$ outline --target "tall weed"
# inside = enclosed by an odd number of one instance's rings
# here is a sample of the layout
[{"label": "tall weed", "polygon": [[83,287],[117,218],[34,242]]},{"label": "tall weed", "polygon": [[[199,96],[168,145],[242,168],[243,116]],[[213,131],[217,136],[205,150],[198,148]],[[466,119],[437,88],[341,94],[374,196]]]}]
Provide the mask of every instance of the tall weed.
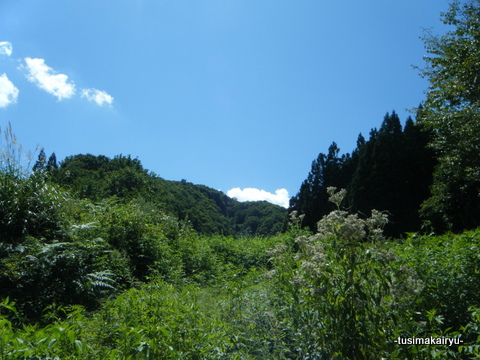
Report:
[{"label": "tall weed", "polygon": [[[330,200],[337,205],[337,209],[319,221],[317,235],[296,237],[295,246],[280,245],[270,252],[275,268],[273,275],[278,279],[279,296],[284,298],[284,308],[288,316],[286,321],[291,327],[288,336],[297,359],[364,359],[379,358],[390,353],[389,344],[395,337],[396,316],[389,310],[405,300],[394,295],[398,283],[402,283],[406,275],[392,266],[395,256],[389,251],[385,251],[382,247],[383,238],[382,229],[387,221],[386,215],[374,210],[370,218],[363,219],[339,209],[345,195],[345,191],[335,192],[336,188],[329,188]],[[418,289],[408,289],[413,292]]]}]

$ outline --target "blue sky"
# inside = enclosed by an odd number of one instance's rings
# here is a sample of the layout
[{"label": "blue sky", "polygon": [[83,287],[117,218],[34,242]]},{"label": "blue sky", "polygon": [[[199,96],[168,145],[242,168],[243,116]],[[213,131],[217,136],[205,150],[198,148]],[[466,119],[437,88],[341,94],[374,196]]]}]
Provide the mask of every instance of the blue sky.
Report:
[{"label": "blue sky", "polygon": [[82,153],[112,156],[122,154],[139,158],[147,169],[168,180],[185,180],[221,190],[242,200],[264,198],[281,204],[296,193],[309,172],[312,161],[335,140],[343,153],[353,151],[359,132],[367,136],[372,127],[379,127],[386,112],[396,111],[404,122],[409,114],[406,110],[416,106],[423,100],[428,84],[411,65],[424,66],[423,28],[431,28],[434,34],[445,32],[439,14],[448,8],[448,0],[290,1],[271,0],[259,1],[216,0],[212,1],[115,0],[1,0],[0,5],[0,125],[3,129],[9,121],[23,149],[34,151],[39,144],[49,156],[54,151],[59,159]]}]

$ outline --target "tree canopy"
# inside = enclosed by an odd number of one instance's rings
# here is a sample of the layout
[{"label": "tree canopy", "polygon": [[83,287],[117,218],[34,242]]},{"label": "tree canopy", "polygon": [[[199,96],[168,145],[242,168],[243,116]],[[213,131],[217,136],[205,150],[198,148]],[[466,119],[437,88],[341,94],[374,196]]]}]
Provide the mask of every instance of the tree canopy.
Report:
[{"label": "tree canopy", "polygon": [[[266,235],[273,234],[282,230],[286,217],[286,210],[279,206],[264,202],[256,202],[240,203],[219,191],[215,190],[203,185],[196,185],[185,180],[179,181],[172,181],[166,180],[145,169],[139,159],[134,159],[130,156],[118,155],[111,159],[102,155],[97,156],[90,154],[79,154],[65,158],[56,168],[52,162],[48,176],[51,181],[67,189],[72,194],[78,197],[95,201],[100,201],[112,197],[125,203],[134,200],[156,210],[167,212],[179,219],[187,221],[192,225],[195,230],[203,234],[248,235]],[[46,158],[43,153],[42,159]]]},{"label": "tree canopy", "polygon": [[432,195],[424,204],[422,210],[423,215],[428,218],[437,226],[449,230],[457,230],[476,227],[480,224],[480,86],[480,0],[471,0],[464,3],[455,0],[443,17],[443,22],[454,29],[439,37],[428,32],[423,39],[429,55],[425,57],[426,67],[421,70],[421,75],[429,80],[430,84],[425,102],[419,112],[419,121],[433,132],[431,146],[436,152],[440,162],[435,171]]},{"label": "tree canopy", "polygon": [[321,153],[313,163],[307,178],[302,184],[297,195],[291,199],[290,209],[305,215],[302,224],[314,231],[319,220],[333,210],[332,205],[328,200],[327,188],[331,186],[347,189],[347,197],[342,205],[350,211],[357,212],[365,216],[369,215],[371,209],[389,212],[390,222],[384,230],[388,236],[399,236],[403,233],[420,230],[421,222],[418,212],[421,204],[429,195],[429,187],[432,182],[433,168],[436,162],[433,151],[427,147],[429,140],[429,132],[422,131],[422,127],[408,117],[403,129],[396,111],[386,114],[379,130],[373,128],[367,141],[360,133],[357,143],[357,148],[350,154],[339,155],[340,150],[335,142],[330,146],[326,155]]}]

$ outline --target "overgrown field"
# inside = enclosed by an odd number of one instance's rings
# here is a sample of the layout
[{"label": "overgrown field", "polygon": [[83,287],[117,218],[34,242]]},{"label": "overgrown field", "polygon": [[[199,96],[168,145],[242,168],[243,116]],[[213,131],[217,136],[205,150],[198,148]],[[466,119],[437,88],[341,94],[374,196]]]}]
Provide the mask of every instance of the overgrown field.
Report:
[{"label": "overgrown field", "polygon": [[[349,359],[463,359],[480,358],[478,339],[480,335],[480,231],[434,236],[412,234],[404,240],[385,239],[381,230],[388,220],[385,214],[375,211],[366,219],[340,209],[344,192],[329,188],[331,199],[338,209],[321,219],[316,234],[300,229],[302,217],[292,213],[289,231],[270,237],[205,236],[197,234],[189,226],[138,201],[125,203],[113,198],[96,203],[72,198],[60,189],[51,186],[40,176],[21,177],[5,172],[2,176],[2,214],[0,226],[3,241],[0,249],[2,302],[0,306],[0,359]],[[450,339],[452,343],[415,345],[402,343],[415,338],[439,340]]]},{"label": "overgrown field", "polygon": [[[88,311],[82,306],[49,306],[37,323],[24,322],[11,301],[6,300],[1,304],[0,337],[0,359],[310,359],[370,359],[374,358],[407,359],[422,359],[479,358],[478,338],[480,334],[479,289],[479,232],[470,232],[459,236],[413,237],[400,244],[384,242],[359,244],[351,249],[352,253],[339,255],[313,237],[295,237],[293,233],[269,239],[198,238],[192,241],[195,250],[191,255],[199,270],[170,282],[157,275],[148,281],[112,296],[95,311]],[[398,345],[397,338],[458,337],[462,345]],[[265,246],[274,244],[271,261],[265,258]],[[294,248],[306,245],[310,247],[303,250]],[[355,262],[347,262],[350,256],[355,257]]]},{"label": "overgrown field", "polygon": [[[76,194],[75,187],[64,187],[52,181],[48,167],[27,171],[22,168],[13,135],[6,131],[7,146],[0,155],[0,360],[131,359],[479,359],[480,355],[480,229],[457,234],[410,234],[404,239],[385,238],[382,231],[389,219],[385,213],[374,210],[367,217],[347,212],[342,207],[347,192],[330,187],[326,190],[335,210],[320,219],[314,232],[302,227],[303,215],[291,212],[286,232],[266,236],[205,235],[194,230],[190,223],[162,211],[159,203],[144,195],[132,197],[110,196],[93,199]],[[131,186],[126,175],[123,186]]]}]

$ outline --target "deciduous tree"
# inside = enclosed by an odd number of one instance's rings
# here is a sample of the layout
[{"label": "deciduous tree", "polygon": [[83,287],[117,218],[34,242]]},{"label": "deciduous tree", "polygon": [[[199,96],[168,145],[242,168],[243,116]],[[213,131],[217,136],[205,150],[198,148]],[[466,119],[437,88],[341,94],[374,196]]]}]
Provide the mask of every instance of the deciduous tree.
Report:
[{"label": "deciduous tree", "polygon": [[464,3],[455,0],[443,17],[443,23],[455,28],[441,36],[426,34],[424,42],[429,55],[425,57],[426,67],[421,70],[421,75],[429,80],[430,84],[423,107],[419,113],[421,122],[433,131],[433,138],[431,145],[436,151],[439,158],[439,164],[436,169],[432,195],[423,205],[422,214],[435,223],[451,230],[458,230],[480,226],[480,68],[480,0],[470,0]]}]

